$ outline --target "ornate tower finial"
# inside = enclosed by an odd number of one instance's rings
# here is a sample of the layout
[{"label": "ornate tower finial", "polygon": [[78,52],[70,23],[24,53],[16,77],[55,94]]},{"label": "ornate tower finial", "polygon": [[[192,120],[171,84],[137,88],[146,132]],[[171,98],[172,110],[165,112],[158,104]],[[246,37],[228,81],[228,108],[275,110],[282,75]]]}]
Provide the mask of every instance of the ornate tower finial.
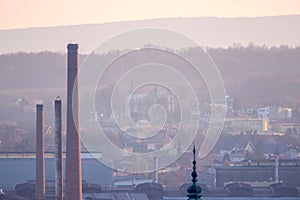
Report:
[{"label": "ornate tower finial", "polygon": [[198,179],[197,181],[196,163],[196,158],[195,153],[196,155],[195,145],[193,145],[193,163],[192,161],[193,166],[193,170],[191,174],[192,178],[192,184],[187,190],[188,194],[187,196],[189,197],[188,200],[196,200],[201,199],[201,188],[197,183]]}]

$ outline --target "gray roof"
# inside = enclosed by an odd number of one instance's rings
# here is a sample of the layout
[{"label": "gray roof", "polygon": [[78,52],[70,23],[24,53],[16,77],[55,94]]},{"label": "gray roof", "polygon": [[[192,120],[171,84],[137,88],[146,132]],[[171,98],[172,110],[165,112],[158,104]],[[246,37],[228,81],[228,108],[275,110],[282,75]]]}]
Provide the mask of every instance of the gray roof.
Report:
[{"label": "gray roof", "polygon": [[140,193],[122,192],[107,192],[103,193],[84,193],[83,195],[83,199],[101,200],[149,200],[149,199],[146,194]]}]

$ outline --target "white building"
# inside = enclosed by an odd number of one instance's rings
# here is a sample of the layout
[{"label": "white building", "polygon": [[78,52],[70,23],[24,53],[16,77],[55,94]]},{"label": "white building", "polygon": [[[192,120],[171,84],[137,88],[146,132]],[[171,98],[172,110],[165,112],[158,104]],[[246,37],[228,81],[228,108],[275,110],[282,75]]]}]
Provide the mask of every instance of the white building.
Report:
[{"label": "white building", "polygon": [[270,107],[268,106],[266,107],[260,108],[259,107],[257,111],[258,115],[259,120],[260,119],[269,121],[270,115]]}]

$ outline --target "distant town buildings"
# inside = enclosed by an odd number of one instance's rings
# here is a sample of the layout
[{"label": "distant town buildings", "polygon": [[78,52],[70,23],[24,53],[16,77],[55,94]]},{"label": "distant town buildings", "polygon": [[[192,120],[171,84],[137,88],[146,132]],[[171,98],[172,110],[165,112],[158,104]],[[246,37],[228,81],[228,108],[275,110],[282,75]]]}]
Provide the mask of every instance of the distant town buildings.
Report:
[{"label": "distant town buildings", "polygon": [[127,117],[130,117],[136,121],[141,120],[146,120],[150,121],[149,116],[149,111],[150,107],[156,104],[158,104],[164,107],[167,112],[170,121],[171,116],[175,113],[178,107],[176,99],[168,89],[156,85],[152,86],[151,85],[147,86],[140,91],[134,91],[134,85],[133,80],[131,80],[130,87],[126,95],[126,104],[125,113]]},{"label": "distant town buildings", "polygon": [[[238,131],[255,131],[260,132],[260,133],[268,130],[267,127],[267,125],[265,125],[264,120],[257,118],[228,118],[230,119],[226,119],[225,126],[225,127],[234,129]],[[238,135],[241,132],[237,132]]]},{"label": "distant town buildings", "polygon": [[[171,91],[161,86],[148,86],[140,90],[135,91],[133,80],[126,95],[126,107],[119,110],[119,118],[133,118],[134,126],[121,130],[114,121],[115,116],[106,107],[105,112],[88,113],[99,120],[107,137],[116,145],[123,149],[125,154],[153,152],[165,147],[172,149],[176,153],[182,155],[179,159],[162,169],[157,170],[155,177],[151,177],[151,173],[142,174],[142,179],[116,180],[122,172],[128,179],[129,175],[124,171],[118,172],[104,165],[87,153],[81,153],[79,126],[79,101],[78,96],[79,90],[76,84],[78,69],[78,44],[69,44],[68,49],[68,66],[67,135],[66,177],[65,181],[66,189],[66,199],[81,199],[82,194],[84,199],[137,199],[154,200],[171,197],[185,198],[187,183],[185,174],[191,170],[187,164],[189,161],[188,152],[182,152],[180,144],[171,143],[181,127],[177,124],[180,114],[179,105]],[[213,106],[226,109],[227,115],[221,137],[208,157],[200,161],[201,172],[199,174],[199,180],[203,185],[203,194],[209,196],[230,197],[240,195],[244,196],[271,197],[284,195],[297,196],[299,193],[296,187],[287,184],[299,186],[300,166],[299,162],[300,154],[299,140],[300,130],[300,120],[295,116],[291,107],[284,105],[237,105],[234,99],[229,95],[225,95],[225,102],[213,102],[191,103],[187,114],[191,117],[183,123],[199,122],[199,130],[194,140],[200,143],[205,135],[205,131],[211,122],[211,110]],[[52,152],[45,154],[45,177],[40,167],[44,166],[44,162],[39,162],[42,154],[44,159],[44,148],[53,151],[55,147],[53,143],[54,135],[52,126],[39,124],[38,133],[45,132],[45,147],[42,140],[37,138],[37,152],[30,151],[35,145],[29,136],[32,131],[23,125],[0,122],[0,173],[2,182],[0,186],[14,187],[16,184],[16,191],[19,195],[30,198],[27,194],[37,193],[37,199],[44,199],[45,187],[38,179],[48,179],[46,195],[53,194],[53,184],[54,168],[54,158]],[[167,121],[156,134],[148,138],[137,138],[123,133],[138,133],[142,134],[144,130],[151,130],[154,126],[154,118],[150,119],[149,114],[156,104],[162,105],[167,115]],[[27,98],[18,97],[10,106],[22,113],[30,114],[34,112],[34,101]],[[138,161],[125,156],[121,160],[111,161],[115,164],[122,163],[125,168],[138,163]],[[194,150],[193,183],[197,182],[195,148]],[[37,171],[36,181],[32,181],[34,176]],[[199,190],[198,186],[191,189]],[[35,152],[38,156],[35,161]],[[0,190],[1,195],[4,190]],[[42,191],[43,195],[38,195]]]}]

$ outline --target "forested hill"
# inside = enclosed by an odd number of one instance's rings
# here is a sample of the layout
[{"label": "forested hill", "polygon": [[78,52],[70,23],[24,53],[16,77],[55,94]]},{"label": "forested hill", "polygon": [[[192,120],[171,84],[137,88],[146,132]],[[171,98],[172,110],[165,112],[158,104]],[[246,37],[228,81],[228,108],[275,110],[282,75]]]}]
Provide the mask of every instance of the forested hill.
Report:
[{"label": "forested hill", "polygon": [[[284,46],[269,48],[259,46],[251,45],[244,47],[237,45],[235,47],[223,49],[224,48],[212,48],[208,49],[209,54],[217,65],[225,82],[227,93],[238,99],[251,102],[252,101],[259,102],[274,101],[276,102],[294,100],[292,101],[300,101],[299,84],[300,86],[300,47],[295,48],[291,48]],[[65,88],[66,82],[66,55],[60,53],[50,52],[41,52],[39,53],[19,53],[0,55],[0,91],[30,89],[41,88]],[[94,54],[89,64],[96,66],[110,59],[110,55],[118,52],[111,52],[111,54],[100,55]],[[194,49],[185,50],[187,54],[197,57],[199,49]],[[82,62],[86,55],[80,55],[79,61]]]}]

